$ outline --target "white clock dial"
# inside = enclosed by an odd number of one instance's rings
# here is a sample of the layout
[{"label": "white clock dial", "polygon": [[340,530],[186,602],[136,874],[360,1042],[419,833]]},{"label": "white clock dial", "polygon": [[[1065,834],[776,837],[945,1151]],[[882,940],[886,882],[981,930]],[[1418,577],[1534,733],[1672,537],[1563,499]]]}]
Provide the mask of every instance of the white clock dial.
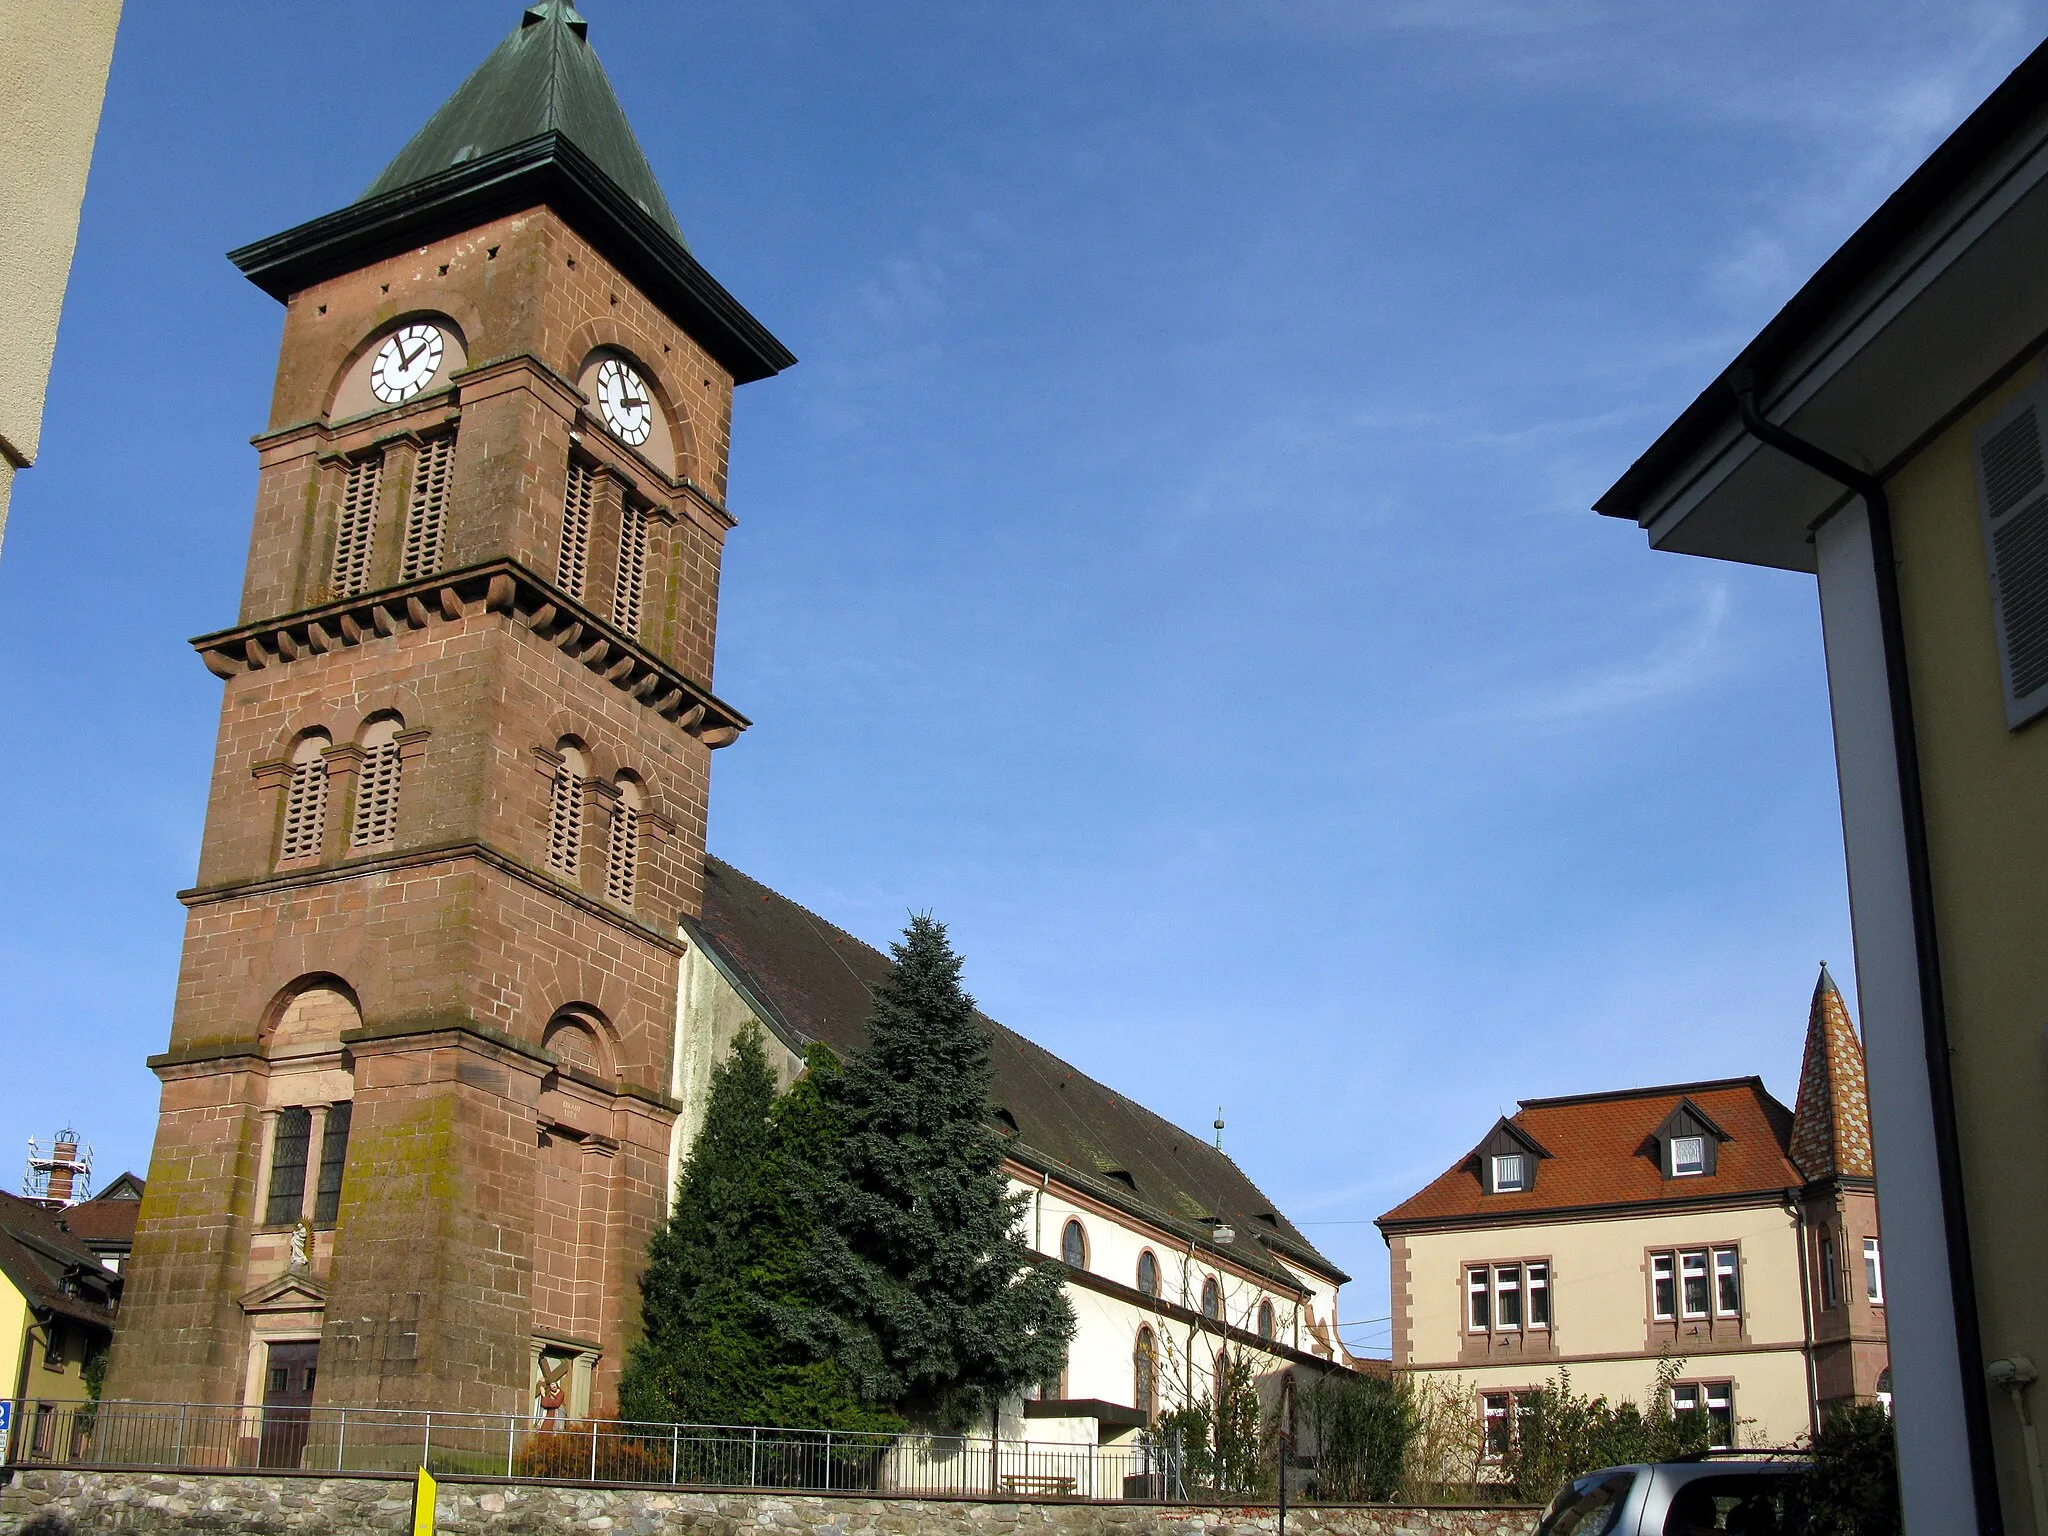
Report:
[{"label": "white clock dial", "polygon": [[601,363],[597,377],[597,396],[603,419],[611,431],[625,443],[636,447],[646,442],[652,431],[653,407],[648,387],[634,369],[615,357]]},{"label": "white clock dial", "polygon": [[377,399],[386,403],[398,403],[411,399],[422,391],[438,371],[444,354],[444,340],[439,328],[427,323],[416,323],[404,327],[387,339],[379,350],[372,368],[371,388]]}]

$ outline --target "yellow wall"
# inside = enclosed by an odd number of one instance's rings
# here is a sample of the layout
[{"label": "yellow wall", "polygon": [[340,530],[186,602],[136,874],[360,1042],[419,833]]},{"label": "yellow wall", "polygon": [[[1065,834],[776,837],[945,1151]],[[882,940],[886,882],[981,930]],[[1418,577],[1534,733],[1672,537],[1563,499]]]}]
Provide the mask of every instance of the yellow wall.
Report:
[{"label": "yellow wall", "polygon": [[26,1334],[31,1319],[25,1300],[17,1289],[4,1278],[0,1276],[0,1396],[11,1398],[16,1394],[21,1380],[23,1351],[26,1346]]},{"label": "yellow wall", "polygon": [[[2041,1305],[2041,1275],[2048,1270],[2048,1202],[2043,1202],[2042,1169],[2048,1166],[2048,943],[2048,717],[2008,731],[1972,460],[1972,436],[1985,420],[2041,375],[2036,362],[1912,460],[1890,483],[1936,907],[1936,918],[1983,1343],[1987,1359],[2021,1353],[2048,1367],[2048,1320]],[[2001,1396],[1990,1404],[2009,1528],[2026,1529],[2031,1520],[2019,1423]],[[2035,1412],[2048,1412],[2048,1390],[2035,1388]]]},{"label": "yellow wall", "polygon": [[[1474,1391],[1539,1385],[1567,1366],[1574,1391],[1643,1400],[1660,1356],[1646,1347],[1650,1305],[1647,1254],[1653,1250],[1739,1245],[1746,1347],[1676,1346],[1671,1352],[1688,1360],[1682,1380],[1734,1380],[1735,1410],[1745,1441],[1784,1445],[1808,1432],[1809,1417],[1797,1227],[1785,1209],[1771,1206],[1419,1234],[1406,1237],[1406,1283],[1396,1270],[1394,1306],[1407,1310],[1406,1351],[1394,1363],[1432,1375],[1461,1378]],[[1551,1264],[1552,1358],[1500,1364],[1461,1364],[1467,1264],[1547,1258]]]},{"label": "yellow wall", "polygon": [[44,398],[121,4],[119,0],[0,0],[0,103],[0,164],[5,166],[7,216],[0,224],[0,536],[4,532],[12,467],[32,462],[37,452]]}]

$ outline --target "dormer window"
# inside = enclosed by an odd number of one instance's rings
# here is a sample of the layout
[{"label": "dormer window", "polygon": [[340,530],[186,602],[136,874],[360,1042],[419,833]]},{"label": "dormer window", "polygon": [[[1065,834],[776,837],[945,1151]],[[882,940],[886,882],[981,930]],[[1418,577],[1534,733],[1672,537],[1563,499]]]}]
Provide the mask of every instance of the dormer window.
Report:
[{"label": "dormer window", "polygon": [[1484,1194],[1488,1196],[1532,1191],[1538,1179],[1538,1162],[1549,1155],[1526,1131],[1503,1118],[1475,1150],[1469,1167],[1474,1167]]},{"label": "dormer window", "polygon": [[1690,1099],[1681,1099],[1654,1131],[1645,1151],[1653,1151],[1665,1179],[1709,1177],[1715,1175],[1719,1146],[1731,1138]]}]

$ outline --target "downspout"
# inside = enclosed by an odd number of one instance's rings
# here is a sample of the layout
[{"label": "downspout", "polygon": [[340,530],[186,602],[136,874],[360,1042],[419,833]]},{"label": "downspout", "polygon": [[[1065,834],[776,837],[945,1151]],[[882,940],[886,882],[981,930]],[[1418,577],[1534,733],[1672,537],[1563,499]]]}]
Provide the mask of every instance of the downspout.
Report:
[{"label": "downspout", "polygon": [[1808,1233],[1804,1217],[1804,1206],[1800,1191],[1787,1190],[1785,1200],[1786,1208],[1793,1221],[1798,1248],[1802,1306],[1802,1319],[1805,1337],[1805,1359],[1809,1406],[1809,1442],[1819,1429],[1819,1408],[1815,1341],[1816,1331],[1813,1310],[1813,1284],[1808,1251]]},{"label": "downspout", "polygon": [[1909,678],[1891,511],[1882,481],[1766,419],[1757,405],[1754,381],[1745,368],[1728,376],[1743,426],[1750,435],[1852,491],[1864,502],[1868,514],[1881,640],[1895,754],[1931,1111],[1974,1500],[1980,1531],[1997,1536],[2003,1531],[1988,1402],[1981,1371],[1984,1356],[1967,1222],[1920,765]]},{"label": "downspout", "polygon": [[1036,1252],[1043,1253],[1042,1236],[1042,1205],[1044,1196],[1049,1186],[1050,1174],[1048,1169],[1043,1172],[1041,1187],[1034,1197],[1033,1207],[1034,1221],[1034,1236],[1033,1247]]}]

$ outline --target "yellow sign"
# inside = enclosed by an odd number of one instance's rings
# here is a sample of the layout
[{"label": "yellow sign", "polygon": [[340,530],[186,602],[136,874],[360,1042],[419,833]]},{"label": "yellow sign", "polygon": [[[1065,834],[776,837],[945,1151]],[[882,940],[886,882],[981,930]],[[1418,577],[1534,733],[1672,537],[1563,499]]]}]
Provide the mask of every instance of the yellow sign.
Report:
[{"label": "yellow sign", "polygon": [[436,1481],[423,1464],[418,1471],[415,1493],[412,1536],[435,1536],[435,1525],[437,1485]]}]

